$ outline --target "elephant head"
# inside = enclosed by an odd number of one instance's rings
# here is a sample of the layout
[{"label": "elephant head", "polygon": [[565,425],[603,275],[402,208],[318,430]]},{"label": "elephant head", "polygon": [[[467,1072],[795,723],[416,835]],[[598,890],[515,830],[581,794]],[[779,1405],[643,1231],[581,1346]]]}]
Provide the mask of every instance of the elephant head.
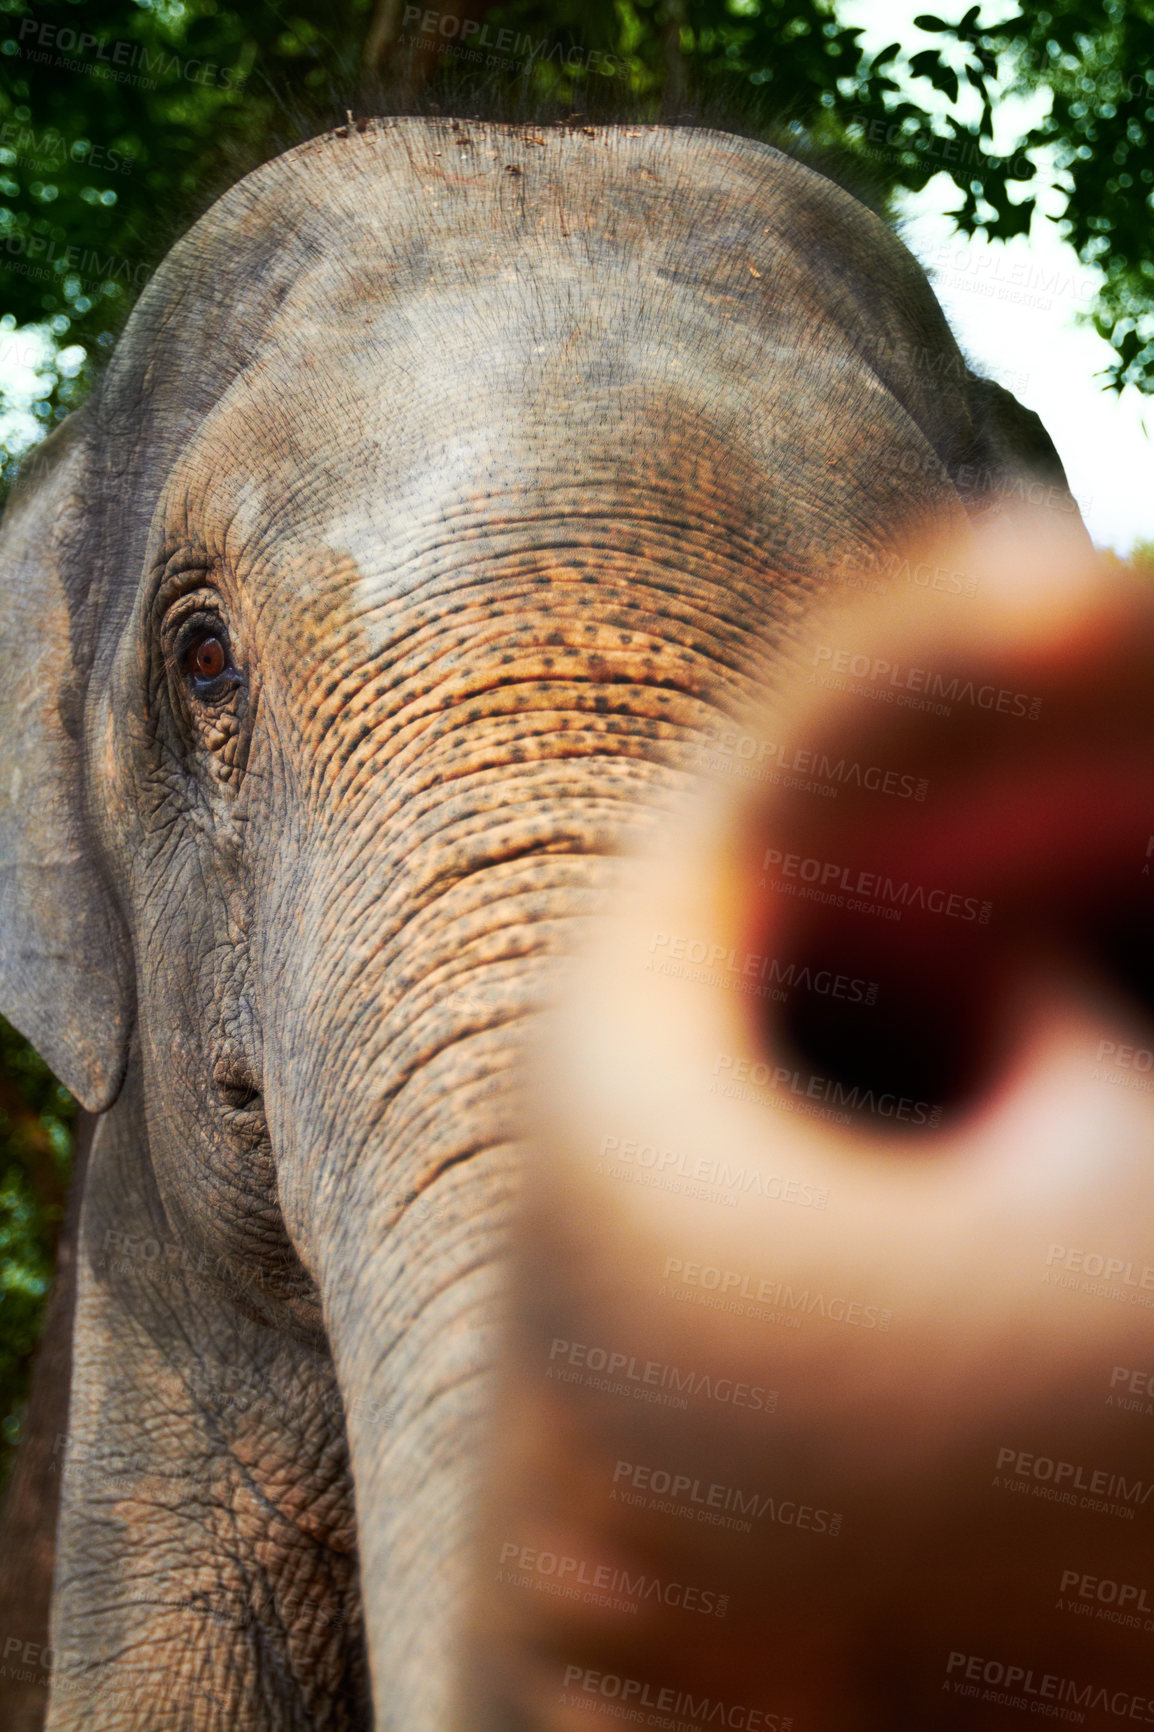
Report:
[{"label": "elephant head", "polygon": [[[768,148],[721,134],[653,128],[543,130],[436,120],[350,126],[295,149],[232,188],[173,251],[144,292],[95,395],[36,458],[4,528],[0,927],[4,1008],[99,1119],[84,1202],[71,1416],[55,1597],[52,1727],[444,1727],[462,1627],[505,1286],[502,1274],[540,1016],[619,879],[615,858],[692,800],[720,736],[779,680],[816,596],[881,567],[911,534],[960,535],[1027,485],[1076,525],[1057,461],[1035,422],[965,367],[920,269],[885,225],[829,181]],[[883,791],[861,796],[883,826],[898,804]]]}]

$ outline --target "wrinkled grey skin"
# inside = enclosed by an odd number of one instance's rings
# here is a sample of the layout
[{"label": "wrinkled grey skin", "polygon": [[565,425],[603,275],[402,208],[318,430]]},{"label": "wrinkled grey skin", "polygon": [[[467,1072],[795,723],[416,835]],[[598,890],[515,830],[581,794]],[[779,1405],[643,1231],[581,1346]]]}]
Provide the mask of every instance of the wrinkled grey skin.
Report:
[{"label": "wrinkled grey skin", "polygon": [[[443,121],[393,121],[307,143],[241,182],[177,246],[140,301],[96,399],[55,438],[10,511],[2,552],[1,1004],[100,1120],[84,1210],[69,1461],[55,1592],[52,1728],[383,1726],[425,1732],[445,1726],[499,1304],[501,1237],[514,1193],[518,1055],[556,970],[601,900],[611,853],[693,785],[703,735],[754,698],[822,575],[883,552],[911,521],[954,522],[995,509],[1020,447],[1017,406],[967,374],[921,271],[884,225],[829,182],[765,147],[717,134],[644,129],[544,133]],[[190,631],[226,637],[237,675],[204,692],[186,670]],[[1050,447],[1028,417],[1047,480],[1069,507]]]}]

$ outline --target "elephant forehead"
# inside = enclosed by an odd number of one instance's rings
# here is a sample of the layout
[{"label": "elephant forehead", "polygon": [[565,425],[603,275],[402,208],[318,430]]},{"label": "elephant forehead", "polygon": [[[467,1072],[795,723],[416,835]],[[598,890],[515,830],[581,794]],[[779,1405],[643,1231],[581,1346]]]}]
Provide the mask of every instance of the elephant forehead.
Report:
[{"label": "elephant forehead", "polygon": [[466,294],[456,289],[411,300],[366,296],[345,316],[328,317],[324,296],[313,297],[307,317],[289,319],[207,420],[178,467],[168,494],[182,519],[191,505],[198,537],[232,565],[290,574],[293,589],[332,569],[329,553],[351,558],[382,599],[411,585],[423,562],[441,572],[505,546],[562,545],[597,537],[596,524],[642,518],[779,548],[783,527],[796,542],[820,532],[827,550],[845,536],[860,537],[904,511],[909,480],[886,458],[917,434],[873,374],[834,339],[766,342],[760,330],[682,284],[664,282],[630,298],[615,271],[604,271],[548,295],[532,272],[515,273]]},{"label": "elephant forehead", "polygon": [[[505,281],[408,304],[362,296],[352,317],[335,318],[322,292],[311,298],[308,315],[275,329],[260,360],[239,379],[190,445],[174,479],[174,494],[192,492],[198,472],[228,468],[282,490],[279,533],[295,509],[310,516],[314,491],[341,514],[367,501],[382,513],[415,489],[450,498],[461,486],[482,496],[533,483],[562,459],[563,472],[601,479],[594,451],[618,455],[661,448],[700,471],[725,452],[725,466],[748,461],[751,474],[788,429],[805,421],[801,396],[838,394],[836,370],[818,347],[767,346],[676,288],[629,305],[619,282],[586,282],[545,297],[533,281]],[[788,367],[794,383],[788,399],[777,403],[772,374]],[[234,488],[219,493],[231,510]]]},{"label": "elephant forehead", "polygon": [[953,348],[925,279],[893,234],[838,188],[767,147],[723,135],[648,128],[567,131],[392,120],[315,140],[260,169],[228,193],[171,253],[139,301],[101,390],[101,412],[130,455],[118,468],[105,505],[127,569],[150,568],[160,522],[168,545],[183,539],[190,505],[194,535],[252,554],[273,539],[277,556],[295,525],[313,550],[333,543],[327,529],[339,519],[351,546],[358,512],[381,548],[411,510],[439,509],[486,451],[505,479],[519,476],[529,489],[557,461],[577,478],[597,478],[592,448],[611,449],[624,487],[624,452],[652,427],[651,451],[676,428],[689,429],[677,461],[728,446],[712,466],[745,482],[752,506],[796,539],[807,517],[827,522],[830,552],[900,506],[919,479],[894,477],[894,454],[920,460],[960,443],[967,427],[964,393],[940,389],[935,368],[906,369],[903,355]]},{"label": "elephant forehead", "polygon": [[398,297],[440,292],[455,281],[476,285],[490,272],[518,268],[517,261],[544,252],[558,267],[649,255],[670,271],[754,301],[769,287],[759,277],[758,255],[779,270],[792,255],[810,269],[833,246],[860,267],[883,263],[892,289],[913,263],[890,232],[843,191],[766,146],[732,136],[658,128],[547,129],[425,121],[383,121],[354,138],[332,133],[286,154],[242,182],[213,209],[184,244],[194,265],[207,246],[259,271],[272,250],[294,256],[294,279],[278,287],[278,301],[292,303],[296,284],[321,264],[332,266],[333,293],[342,281],[354,300],[375,272]]}]

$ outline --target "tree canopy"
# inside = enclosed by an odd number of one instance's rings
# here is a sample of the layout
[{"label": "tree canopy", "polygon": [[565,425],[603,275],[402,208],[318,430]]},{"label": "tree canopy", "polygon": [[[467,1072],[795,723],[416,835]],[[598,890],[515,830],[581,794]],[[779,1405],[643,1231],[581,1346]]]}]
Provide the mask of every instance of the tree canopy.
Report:
[{"label": "tree canopy", "polygon": [[31,1047],[0,1018],[0,1489],[5,1482],[12,1451],[19,1436],[21,1409],[27,1393],[29,1364],[38,1336],[52,1270],[67,1181],[75,1103]]},{"label": "tree canopy", "polygon": [[[147,277],[180,229],[233,179],[290,142],[356,113],[507,99],[558,113],[723,116],[801,150],[818,149],[843,177],[881,204],[944,173],[955,186],[958,230],[1004,240],[1028,232],[1042,201],[1056,199],[1058,220],[1081,259],[1102,273],[1094,320],[1115,351],[1105,384],[1154,391],[1154,263],[1148,254],[1154,201],[1154,0],[1059,0],[996,23],[974,4],[959,17],[917,16],[933,45],[912,52],[896,41],[871,55],[836,0],[433,0],[426,6],[394,0],[245,0],[233,6],[205,0],[0,0],[0,330],[30,331],[23,355],[40,366],[35,417],[45,430],[75,403]],[[995,127],[1008,95],[1032,96],[1036,120],[995,147]],[[0,426],[1,459],[35,438],[40,427]]]}]

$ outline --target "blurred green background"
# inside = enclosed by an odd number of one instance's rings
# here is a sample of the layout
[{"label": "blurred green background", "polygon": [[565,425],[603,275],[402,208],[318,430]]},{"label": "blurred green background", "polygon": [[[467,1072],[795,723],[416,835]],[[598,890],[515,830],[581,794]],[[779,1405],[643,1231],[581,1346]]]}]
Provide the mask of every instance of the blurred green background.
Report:
[{"label": "blurred green background", "polygon": [[[1005,241],[1055,219],[1082,262],[1098,270],[1099,292],[1089,315],[1113,351],[1101,385],[1154,393],[1154,266],[1149,255],[1154,189],[1154,0],[1057,1],[1019,14],[1001,0],[916,18],[915,44],[864,48],[860,0],[580,0],[439,0],[420,9],[397,0],[264,0],[229,6],[210,0],[0,0],[0,457],[0,496],[20,458],[82,398],[144,283],[175,237],[236,177],[306,135],[360,113],[408,111],[721,120],[818,159],[879,210],[944,173],[957,191],[951,213],[958,233]],[[17,1441],[66,1187],[74,1104],[19,1035],[0,1021],[0,1487]],[[25,380],[18,396],[10,385],[14,366]]]},{"label": "blurred green background", "polygon": [[32,1353],[38,1336],[51,1275],[68,1178],[75,1102],[29,1045],[0,1018],[0,1471],[5,1481],[18,1437]]}]

